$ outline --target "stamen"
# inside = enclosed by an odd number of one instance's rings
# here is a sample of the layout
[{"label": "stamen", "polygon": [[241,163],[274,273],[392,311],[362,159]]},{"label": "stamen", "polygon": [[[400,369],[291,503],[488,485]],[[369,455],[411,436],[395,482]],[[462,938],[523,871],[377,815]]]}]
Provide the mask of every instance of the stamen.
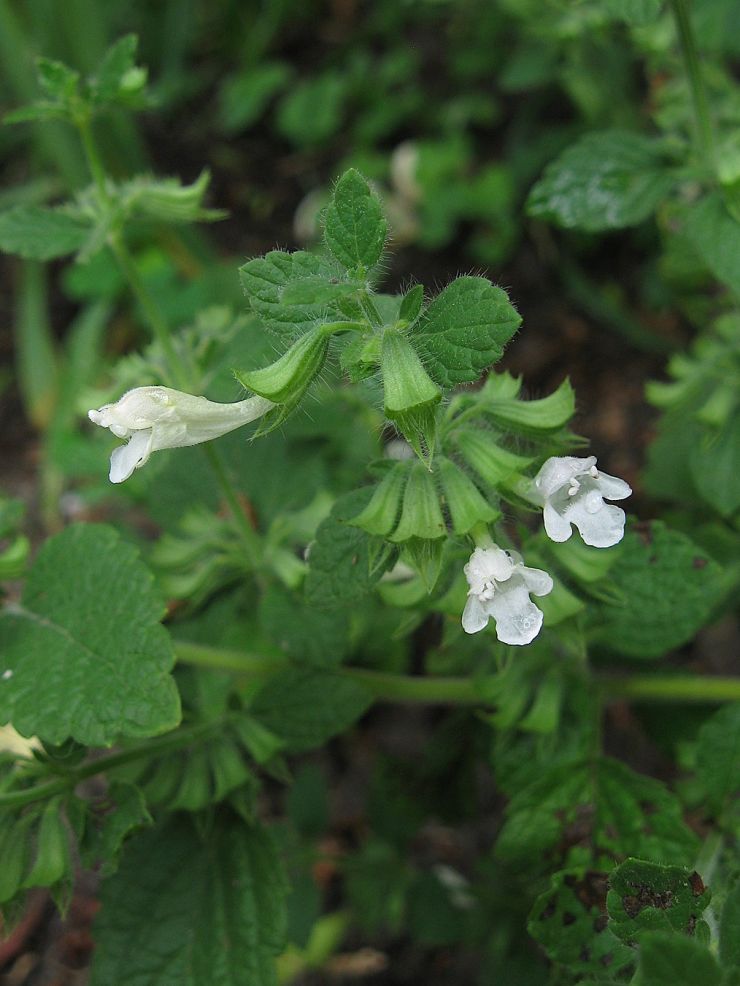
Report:
[{"label": "stamen", "polygon": [[593,465],[589,470],[589,472],[590,476],[594,479],[598,479],[599,475],[598,469],[597,469],[595,465]]},{"label": "stamen", "polygon": [[580,489],[580,482],[574,478],[571,480],[571,484],[568,490],[568,496],[572,497],[576,495]]}]

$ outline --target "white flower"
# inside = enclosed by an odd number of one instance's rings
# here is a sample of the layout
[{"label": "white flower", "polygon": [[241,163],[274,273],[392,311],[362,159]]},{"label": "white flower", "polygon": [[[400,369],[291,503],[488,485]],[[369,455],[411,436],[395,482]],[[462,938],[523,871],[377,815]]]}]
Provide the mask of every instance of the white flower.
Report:
[{"label": "white flower", "polygon": [[260,417],[275,405],[270,401],[258,396],[231,404],[215,403],[201,396],[195,396],[162,386],[146,386],[133,389],[125,394],[116,402],[88,412],[90,420],[101,427],[109,428],[116,437],[129,440],[127,444],[114,449],[111,458],[109,479],[114,483],[121,483],[132,475],[133,471],[146,463],[152,452],[168,448],[191,446],[217,438]]},{"label": "white flower", "polygon": [[536,637],[542,627],[543,615],[530,599],[530,593],[540,596],[546,595],[553,589],[553,581],[545,571],[524,566],[520,555],[512,551],[505,551],[494,545],[486,548],[476,547],[464,569],[469,586],[468,598],[462,617],[462,627],[468,633],[476,633],[484,628],[492,616],[495,621],[497,637],[501,642],[514,645],[528,644]]},{"label": "white flower", "polygon": [[571,537],[573,523],[586,544],[595,547],[609,547],[619,542],[624,535],[625,513],[621,508],[605,503],[603,499],[620,500],[629,496],[633,490],[625,481],[596,469],[596,456],[582,457],[550,457],[543,465],[534,481],[539,500],[544,504],[544,524],[547,535],[555,542],[564,542]]}]

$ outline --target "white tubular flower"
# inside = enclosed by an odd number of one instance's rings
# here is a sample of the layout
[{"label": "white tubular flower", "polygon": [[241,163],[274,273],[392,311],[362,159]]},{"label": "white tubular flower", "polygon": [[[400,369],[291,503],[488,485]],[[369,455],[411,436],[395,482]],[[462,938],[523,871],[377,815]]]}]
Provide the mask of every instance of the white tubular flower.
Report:
[{"label": "white tubular flower", "polygon": [[553,588],[552,578],[544,571],[524,566],[520,555],[512,551],[505,551],[495,545],[485,548],[477,547],[463,569],[470,588],[462,617],[462,625],[465,632],[472,634],[484,629],[491,617],[495,620],[497,637],[503,643],[515,645],[528,644],[536,637],[542,626],[543,614],[530,599],[530,593],[539,596],[547,595]]},{"label": "white tubular flower", "polygon": [[535,488],[544,507],[543,514],[546,533],[554,542],[565,542],[573,534],[571,525],[575,525],[585,544],[596,547],[609,547],[619,542],[624,535],[625,513],[621,508],[605,503],[603,499],[620,500],[629,496],[633,490],[625,481],[596,469],[596,456],[582,457],[550,457],[543,465],[534,481]]},{"label": "white tubular flower", "polygon": [[101,427],[108,428],[117,438],[128,439],[127,445],[116,447],[111,456],[109,479],[113,483],[121,483],[130,477],[135,470],[147,462],[152,452],[168,448],[191,446],[217,438],[264,415],[274,404],[267,399],[255,397],[235,403],[225,404],[213,402],[201,396],[195,396],[162,386],[146,386],[133,389],[125,394],[116,402],[88,412],[90,420]]}]

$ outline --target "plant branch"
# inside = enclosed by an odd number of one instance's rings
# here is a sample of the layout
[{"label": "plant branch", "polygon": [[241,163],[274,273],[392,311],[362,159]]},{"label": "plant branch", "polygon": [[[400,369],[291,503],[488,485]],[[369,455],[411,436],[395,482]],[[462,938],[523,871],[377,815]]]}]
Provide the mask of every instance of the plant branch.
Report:
[{"label": "plant branch", "polygon": [[690,89],[695,121],[695,143],[702,158],[713,168],[715,163],[715,145],[714,134],[699,56],[697,51],[687,0],[671,0],[671,6],[678,35],[684,64]]}]

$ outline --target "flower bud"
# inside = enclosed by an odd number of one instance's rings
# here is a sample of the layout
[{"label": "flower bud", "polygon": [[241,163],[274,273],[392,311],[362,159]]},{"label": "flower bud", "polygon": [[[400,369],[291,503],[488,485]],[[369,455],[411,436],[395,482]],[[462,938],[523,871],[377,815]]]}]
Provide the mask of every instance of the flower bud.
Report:
[{"label": "flower bud", "polygon": [[376,488],[371,499],[361,513],[348,522],[354,526],[358,526],[370,534],[386,537],[392,533],[396,526],[401,508],[401,501],[409,472],[407,463],[401,462],[390,469]]},{"label": "flower bud", "polygon": [[413,538],[432,540],[443,537],[446,532],[444,519],[440,508],[438,496],[432,476],[423,464],[417,461],[411,465],[404,493],[401,515],[398,525],[389,539],[394,542],[403,542]]},{"label": "flower bud", "polygon": [[285,354],[272,364],[260,369],[249,371],[234,371],[236,377],[242,385],[256,394],[277,404],[289,403],[294,404],[300,399],[309,385],[321,369],[325,360],[331,331],[326,325],[319,325],[309,330],[296,341]]},{"label": "flower bud", "polygon": [[442,486],[452,522],[453,532],[462,535],[469,533],[479,523],[489,524],[501,516],[500,512],[489,505],[469,477],[450,460],[438,456],[436,463],[439,469]]}]

